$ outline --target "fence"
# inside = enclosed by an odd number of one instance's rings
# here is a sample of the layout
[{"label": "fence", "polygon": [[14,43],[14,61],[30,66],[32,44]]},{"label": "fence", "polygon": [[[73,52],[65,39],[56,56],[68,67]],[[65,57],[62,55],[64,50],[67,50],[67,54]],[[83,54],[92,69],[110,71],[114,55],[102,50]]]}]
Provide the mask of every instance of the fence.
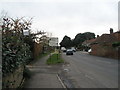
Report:
[{"label": "fence", "polygon": [[34,55],[34,59],[36,59],[43,51],[43,43],[36,43],[35,41],[34,46],[34,52],[33,50]]}]

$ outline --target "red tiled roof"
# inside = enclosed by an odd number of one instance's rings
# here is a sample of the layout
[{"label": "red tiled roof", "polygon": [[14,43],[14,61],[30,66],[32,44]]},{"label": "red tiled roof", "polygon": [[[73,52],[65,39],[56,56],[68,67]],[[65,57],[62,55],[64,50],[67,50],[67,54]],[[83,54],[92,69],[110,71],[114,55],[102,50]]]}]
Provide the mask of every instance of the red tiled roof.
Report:
[{"label": "red tiled roof", "polygon": [[120,41],[120,31],[110,34],[103,34],[99,37],[95,39],[87,40],[82,43],[83,45],[87,44],[100,43],[105,43],[103,42],[111,43]]},{"label": "red tiled roof", "polygon": [[120,33],[119,33],[115,32],[117,33],[107,34],[102,34],[100,37],[96,38],[96,40],[92,43],[102,43],[106,42],[110,43],[118,41],[120,41]]},{"label": "red tiled roof", "polygon": [[97,39],[92,39],[90,40],[86,40],[82,43],[91,43],[95,41]]},{"label": "red tiled roof", "polygon": [[93,39],[89,40],[85,40],[82,44],[90,44],[96,40],[97,39]]}]

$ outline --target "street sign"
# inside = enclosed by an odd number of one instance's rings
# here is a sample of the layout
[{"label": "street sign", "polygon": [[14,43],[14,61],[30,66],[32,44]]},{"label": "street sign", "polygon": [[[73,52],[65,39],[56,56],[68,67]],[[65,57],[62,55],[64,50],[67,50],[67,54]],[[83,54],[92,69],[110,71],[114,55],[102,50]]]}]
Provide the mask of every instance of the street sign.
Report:
[{"label": "street sign", "polygon": [[23,30],[23,34],[26,36],[28,36],[30,34],[29,31],[30,30]]},{"label": "street sign", "polygon": [[49,42],[49,46],[58,46],[58,38],[56,37],[50,37]]}]

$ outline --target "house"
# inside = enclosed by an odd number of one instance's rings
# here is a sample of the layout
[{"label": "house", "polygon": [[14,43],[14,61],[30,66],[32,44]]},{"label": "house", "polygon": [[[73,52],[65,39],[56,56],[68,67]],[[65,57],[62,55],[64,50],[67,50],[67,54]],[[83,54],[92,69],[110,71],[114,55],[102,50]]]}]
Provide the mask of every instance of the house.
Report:
[{"label": "house", "polygon": [[87,51],[87,53],[90,48],[91,43],[95,41],[97,39],[92,39],[90,40],[85,40],[82,44],[83,47],[82,48],[83,51]]},{"label": "house", "polygon": [[90,44],[91,49],[91,53],[89,54],[94,55],[106,57],[118,59],[120,58],[119,54],[120,56],[120,49],[119,51],[120,48],[118,47],[114,48],[116,47],[113,47],[113,43],[118,42],[120,42],[120,31],[113,33],[113,29],[110,29],[110,34],[102,34],[100,37],[96,38],[96,40]]},{"label": "house", "polygon": [[82,44],[84,46],[90,47],[90,44],[96,40],[97,39],[93,39],[89,40],[85,40]]}]

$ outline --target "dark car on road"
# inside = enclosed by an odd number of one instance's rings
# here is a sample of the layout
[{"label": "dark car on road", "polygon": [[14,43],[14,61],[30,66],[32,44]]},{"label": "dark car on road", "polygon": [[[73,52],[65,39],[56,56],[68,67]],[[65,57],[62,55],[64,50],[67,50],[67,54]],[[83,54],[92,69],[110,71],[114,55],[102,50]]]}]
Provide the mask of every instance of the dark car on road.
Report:
[{"label": "dark car on road", "polygon": [[67,49],[66,51],[66,55],[73,55],[73,50],[71,49]]}]

